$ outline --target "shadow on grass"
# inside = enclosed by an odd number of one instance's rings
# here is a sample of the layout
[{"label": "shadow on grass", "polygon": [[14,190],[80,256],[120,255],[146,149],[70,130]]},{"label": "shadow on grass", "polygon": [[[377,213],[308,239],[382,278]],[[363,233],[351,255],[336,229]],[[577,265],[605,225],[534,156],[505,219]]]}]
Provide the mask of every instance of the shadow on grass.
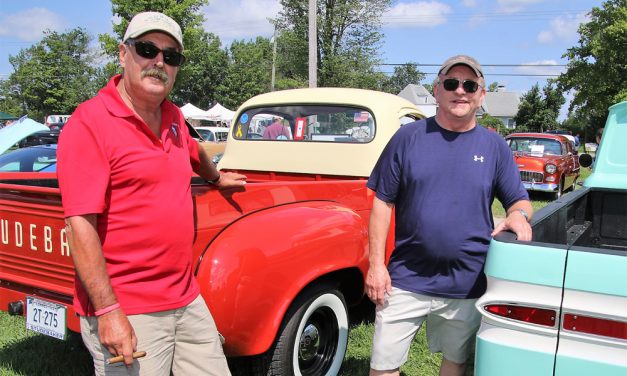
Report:
[{"label": "shadow on grass", "polygon": [[68,340],[63,341],[41,335],[34,334],[23,338],[13,340],[5,344],[0,350],[0,367],[3,375],[11,375],[13,371],[17,375],[49,376],[64,375],[93,375],[93,363],[90,355],[83,345],[80,335],[71,334]]}]

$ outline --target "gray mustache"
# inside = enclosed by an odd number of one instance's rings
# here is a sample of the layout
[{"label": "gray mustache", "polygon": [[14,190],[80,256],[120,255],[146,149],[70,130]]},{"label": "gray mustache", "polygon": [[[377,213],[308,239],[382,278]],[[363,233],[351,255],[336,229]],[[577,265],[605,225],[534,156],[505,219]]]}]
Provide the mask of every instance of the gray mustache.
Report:
[{"label": "gray mustache", "polygon": [[147,77],[153,77],[159,79],[166,84],[169,82],[169,77],[163,70],[156,68],[149,68],[149,69],[142,71],[141,76],[142,78]]}]

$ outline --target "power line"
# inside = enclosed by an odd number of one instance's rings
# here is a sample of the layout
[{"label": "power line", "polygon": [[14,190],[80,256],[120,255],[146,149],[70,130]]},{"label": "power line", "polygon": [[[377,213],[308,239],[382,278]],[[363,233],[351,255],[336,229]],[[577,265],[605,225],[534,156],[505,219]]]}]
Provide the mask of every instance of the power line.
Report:
[{"label": "power line", "polygon": [[[485,64],[481,63],[482,67],[566,67],[566,64]],[[442,64],[435,64],[403,63],[379,63],[374,65],[383,66],[392,66],[409,65],[435,67],[440,67]]]}]

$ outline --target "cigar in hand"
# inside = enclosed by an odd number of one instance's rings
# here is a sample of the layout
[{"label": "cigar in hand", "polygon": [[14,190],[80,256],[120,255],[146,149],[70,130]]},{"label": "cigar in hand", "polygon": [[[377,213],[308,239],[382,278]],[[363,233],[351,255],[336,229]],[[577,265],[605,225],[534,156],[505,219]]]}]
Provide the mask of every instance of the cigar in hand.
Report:
[{"label": "cigar in hand", "polygon": [[[113,364],[121,362],[123,362],[124,358],[121,354],[118,356],[112,357],[107,360],[108,365],[109,364]],[[147,355],[145,351],[137,351],[132,354],[133,359],[141,358]]]}]

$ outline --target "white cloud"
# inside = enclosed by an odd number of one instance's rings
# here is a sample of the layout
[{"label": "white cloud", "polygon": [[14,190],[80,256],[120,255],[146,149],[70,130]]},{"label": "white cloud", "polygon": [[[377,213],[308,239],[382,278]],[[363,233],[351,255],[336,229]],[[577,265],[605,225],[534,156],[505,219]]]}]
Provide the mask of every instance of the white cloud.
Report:
[{"label": "white cloud", "polygon": [[556,40],[569,41],[577,41],[578,33],[577,31],[581,23],[588,22],[590,17],[585,13],[581,13],[576,15],[571,15],[561,16],[554,19],[550,22],[549,30],[544,30],[539,33],[537,39],[541,43],[549,43]]},{"label": "white cloud", "polygon": [[475,0],[462,0],[462,4],[465,6],[469,8],[473,8],[477,6],[477,1]]},{"label": "white cloud", "polygon": [[64,28],[64,23],[61,16],[45,8],[32,8],[20,12],[3,16],[0,20],[0,37],[7,37],[16,38],[23,41],[37,41],[43,37],[43,32],[48,29],[55,31],[60,31]]},{"label": "white cloud", "polygon": [[223,43],[228,43],[235,39],[249,39],[258,36],[263,36],[270,37],[273,33],[273,27],[267,18],[275,18],[281,9],[279,0],[212,0],[209,5],[203,8],[206,19],[205,26],[206,31],[214,33],[219,37]]},{"label": "white cloud", "polygon": [[542,2],[545,0],[498,0],[499,10],[505,13],[513,13],[518,12],[524,9],[528,5]]},{"label": "white cloud", "polygon": [[541,61],[536,61],[521,63],[524,65],[529,65],[527,66],[523,66],[515,67],[515,71],[520,74],[537,75],[548,75],[546,76],[558,75],[562,73],[566,70],[566,67],[558,66],[558,63],[554,60],[539,60]]},{"label": "white cloud", "polygon": [[447,16],[452,10],[449,5],[436,1],[421,1],[410,3],[399,3],[394,6],[387,12],[383,15],[382,20],[386,27],[402,28],[405,27],[434,27],[447,22]]}]

